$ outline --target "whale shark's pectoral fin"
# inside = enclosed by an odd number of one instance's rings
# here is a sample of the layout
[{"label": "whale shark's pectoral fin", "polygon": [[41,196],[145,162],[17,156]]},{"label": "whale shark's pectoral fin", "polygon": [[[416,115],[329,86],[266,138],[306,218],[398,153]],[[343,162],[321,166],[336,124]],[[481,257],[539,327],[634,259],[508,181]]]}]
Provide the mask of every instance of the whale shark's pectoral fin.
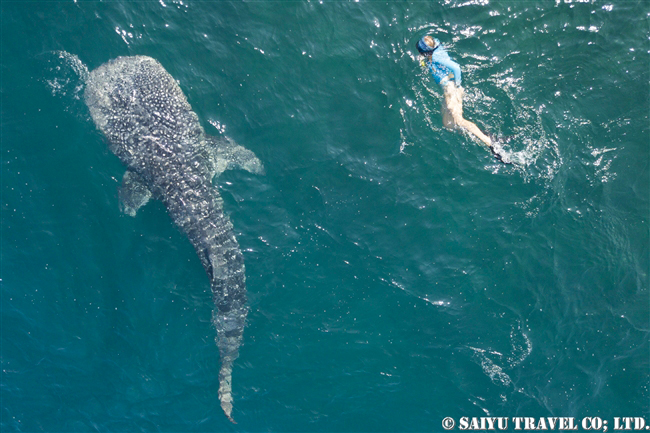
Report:
[{"label": "whale shark's pectoral fin", "polygon": [[135,216],[138,209],[147,203],[152,195],[140,176],[129,168],[124,175],[121,186],[119,190],[120,210],[125,213],[131,216]]},{"label": "whale shark's pectoral fin", "polygon": [[219,137],[211,136],[207,138],[213,145],[214,153],[216,164],[216,174],[217,176],[227,169],[243,169],[255,174],[264,174],[264,168],[262,163],[253,152],[238,144],[228,137],[221,138]]}]

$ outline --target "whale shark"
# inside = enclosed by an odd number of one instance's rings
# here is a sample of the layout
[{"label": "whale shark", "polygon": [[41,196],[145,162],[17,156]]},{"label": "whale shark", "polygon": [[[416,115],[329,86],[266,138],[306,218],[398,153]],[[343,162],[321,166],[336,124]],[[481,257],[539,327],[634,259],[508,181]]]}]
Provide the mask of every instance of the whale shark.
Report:
[{"label": "whale shark", "polygon": [[263,165],[254,153],[228,138],[207,135],[177,82],[156,59],[145,56],[116,57],[88,73],[85,79],[84,99],[94,123],[107,140],[109,148],[127,168],[119,190],[120,207],[123,212],[132,216],[152,198],[162,201],[172,219],[193,245],[210,279],[212,295],[215,306],[212,317],[221,361],[218,395],[222,409],[229,420],[233,422],[232,374],[233,364],[238,357],[248,311],[244,257],[233,231],[233,225],[224,211],[223,201],[218,191],[213,185],[213,179],[227,169],[238,168],[257,174],[264,174]]}]

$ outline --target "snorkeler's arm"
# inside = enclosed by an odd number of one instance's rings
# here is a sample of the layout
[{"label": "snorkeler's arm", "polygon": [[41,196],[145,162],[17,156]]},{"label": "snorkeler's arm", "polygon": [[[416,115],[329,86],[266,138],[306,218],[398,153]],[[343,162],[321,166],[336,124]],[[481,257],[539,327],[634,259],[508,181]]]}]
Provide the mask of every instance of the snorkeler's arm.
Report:
[{"label": "snorkeler's arm", "polygon": [[459,64],[455,62],[445,53],[444,55],[438,56],[435,60],[437,63],[447,68],[453,72],[454,76],[454,80],[457,87],[461,87],[461,70]]},{"label": "snorkeler's arm", "polygon": [[448,66],[452,71],[454,75],[455,82],[457,87],[461,87],[461,70],[459,64],[455,62],[451,61],[450,61]]}]

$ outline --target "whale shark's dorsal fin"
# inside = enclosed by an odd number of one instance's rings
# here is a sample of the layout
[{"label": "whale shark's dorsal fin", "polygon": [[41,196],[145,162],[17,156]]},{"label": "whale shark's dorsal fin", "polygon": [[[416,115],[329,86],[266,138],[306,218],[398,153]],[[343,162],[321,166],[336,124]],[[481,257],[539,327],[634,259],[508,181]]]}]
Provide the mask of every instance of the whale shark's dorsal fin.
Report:
[{"label": "whale shark's dorsal fin", "polygon": [[262,163],[253,152],[236,143],[236,142],[228,137],[206,136],[207,140],[212,146],[214,153],[214,158],[216,169],[215,176],[218,176],[227,169],[243,169],[255,174],[264,174],[264,168]]},{"label": "whale shark's dorsal fin", "polygon": [[136,214],[137,210],[148,202],[152,194],[145,184],[141,177],[129,168],[124,175],[119,191],[120,209],[123,212],[134,217]]}]

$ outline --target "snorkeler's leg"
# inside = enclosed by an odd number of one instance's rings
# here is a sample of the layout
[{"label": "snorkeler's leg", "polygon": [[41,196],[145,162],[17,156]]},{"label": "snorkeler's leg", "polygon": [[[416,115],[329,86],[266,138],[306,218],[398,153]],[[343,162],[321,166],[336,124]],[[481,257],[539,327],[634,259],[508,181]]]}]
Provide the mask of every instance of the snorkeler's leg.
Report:
[{"label": "snorkeler's leg", "polygon": [[455,83],[451,82],[444,87],[445,102],[445,106],[443,109],[443,122],[446,127],[459,127],[464,129],[478,138],[488,147],[492,145],[491,139],[478,128],[474,123],[463,118],[462,102],[463,92],[462,88],[456,87]]},{"label": "snorkeler's leg", "polygon": [[456,126],[455,122],[454,117],[448,107],[446,101],[444,101],[443,100],[441,109],[442,115],[443,126],[448,129],[454,129]]},{"label": "snorkeler's leg", "polygon": [[474,135],[482,141],[485,145],[489,147],[493,144],[491,139],[478,128],[477,125],[472,122],[462,118],[455,122],[461,127],[468,131],[470,133]]},{"label": "snorkeler's leg", "polygon": [[444,86],[443,121],[446,127],[453,128],[457,126],[457,119],[462,119],[462,90],[456,87],[452,81]]}]

